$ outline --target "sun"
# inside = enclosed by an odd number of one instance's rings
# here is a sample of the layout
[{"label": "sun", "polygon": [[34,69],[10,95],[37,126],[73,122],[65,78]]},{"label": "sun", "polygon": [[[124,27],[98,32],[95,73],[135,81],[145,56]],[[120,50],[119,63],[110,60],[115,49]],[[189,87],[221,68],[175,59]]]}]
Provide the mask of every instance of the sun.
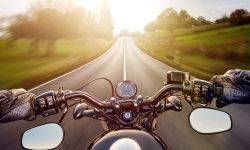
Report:
[{"label": "sun", "polygon": [[86,7],[84,8],[91,11],[94,11],[99,3],[102,1],[100,0],[76,0],[76,4]]},{"label": "sun", "polygon": [[99,4],[104,1],[108,3],[110,7],[116,33],[123,29],[126,29],[132,32],[133,31],[143,31],[144,26],[150,21],[154,19],[154,11],[155,9],[153,0],[76,0],[77,4],[80,5],[84,6],[87,10],[94,11],[98,5]]}]

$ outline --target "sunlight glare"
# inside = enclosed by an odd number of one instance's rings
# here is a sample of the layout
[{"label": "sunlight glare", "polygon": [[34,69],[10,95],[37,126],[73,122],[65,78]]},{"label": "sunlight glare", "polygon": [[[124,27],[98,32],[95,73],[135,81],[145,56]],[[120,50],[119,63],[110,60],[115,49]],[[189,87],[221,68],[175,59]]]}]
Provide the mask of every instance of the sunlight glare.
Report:
[{"label": "sunlight glare", "polygon": [[90,10],[90,11],[94,11],[99,3],[100,3],[100,0],[76,0],[76,4],[83,6],[84,6],[87,11]]},{"label": "sunlight glare", "polygon": [[[154,19],[155,15],[155,10],[154,1],[136,0],[106,0],[108,3],[110,7],[113,19],[115,30],[116,34],[117,33],[122,29],[126,29],[130,31],[134,31],[138,30],[139,31],[143,31],[143,27],[150,21]],[[99,3],[103,1],[104,0],[77,0],[77,4],[84,6],[87,10],[90,9],[88,10],[94,11],[96,7]]]}]

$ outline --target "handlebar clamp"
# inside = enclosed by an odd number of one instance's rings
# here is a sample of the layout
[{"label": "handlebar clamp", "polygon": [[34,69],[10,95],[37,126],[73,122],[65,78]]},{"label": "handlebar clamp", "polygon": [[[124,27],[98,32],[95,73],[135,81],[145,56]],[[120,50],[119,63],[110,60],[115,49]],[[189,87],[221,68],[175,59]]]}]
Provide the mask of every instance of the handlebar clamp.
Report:
[{"label": "handlebar clamp", "polygon": [[60,91],[55,92],[56,97],[54,98],[56,98],[56,102],[57,106],[61,111],[66,110],[67,112],[68,106],[67,101],[65,99],[65,91],[62,89],[58,90]]}]

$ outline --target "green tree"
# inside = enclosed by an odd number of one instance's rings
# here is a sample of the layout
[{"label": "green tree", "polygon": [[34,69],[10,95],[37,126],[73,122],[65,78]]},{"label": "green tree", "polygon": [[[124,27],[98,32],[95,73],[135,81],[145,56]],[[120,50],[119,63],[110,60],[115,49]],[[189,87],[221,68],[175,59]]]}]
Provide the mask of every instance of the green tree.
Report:
[{"label": "green tree", "polygon": [[46,55],[52,54],[54,49],[54,45],[57,40],[61,38],[79,38],[86,35],[88,28],[87,24],[88,22],[85,11],[82,7],[73,6],[71,2],[67,8],[64,2],[62,7],[65,9],[60,9],[59,5],[61,1],[57,1],[59,3],[55,3],[56,1],[47,1],[48,3],[43,2],[45,1],[37,1],[36,3],[32,3],[32,6],[30,10],[29,14],[20,14],[14,17],[8,28],[9,38],[9,43],[12,43],[18,39],[23,38],[28,39],[32,41],[30,47],[30,52],[33,52],[38,49],[39,41],[47,41]]},{"label": "green tree", "polygon": [[166,30],[171,32],[174,30],[184,28],[190,28],[194,26],[208,25],[213,23],[201,16],[196,19],[190,15],[188,13],[186,10],[181,10],[178,12],[172,8],[167,8],[153,21],[146,25],[144,29],[147,32],[154,32],[158,30]]},{"label": "green tree", "polygon": [[215,20],[215,23],[222,23],[229,22],[229,17],[227,15],[223,15],[222,17]]},{"label": "green tree", "polygon": [[[7,28],[7,33],[8,39],[9,39],[7,44],[7,48],[13,45],[16,40],[23,38],[27,39],[31,39],[35,41],[37,41],[33,39],[37,39],[37,35],[39,35],[37,32],[37,28],[35,22],[30,17],[23,15],[20,14],[12,17],[11,17],[10,21],[10,25]],[[30,46],[34,48],[32,45]]]},{"label": "green tree", "polygon": [[85,37],[93,35],[96,36],[109,39],[112,38],[113,30],[113,25],[111,13],[107,3],[102,3],[98,10],[99,16],[97,17],[91,13],[87,14],[84,8],[78,6],[74,4],[72,0],[38,0],[31,3],[31,7],[29,13],[25,14],[20,14],[14,17],[8,27],[9,40],[11,44],[12,43],[17,40],[21,38],[28,39],[32,41],[30,47],[30,52],[33,52],[38,49],[39,43],[41,41],[47,41],[46,55],[51,55],[53,52],[55,43],[58,39],[63,38],[76,38],[81,39]]},{"label": "green tree", "polygon": [[243,24],[250,23],[250,14],[247,10],[243,9],[237,9],[231,13],[230,16],[229,20],[232,25],[239,25]]},{"label": "green tree", "polygon": [[157,28],[161,30],[167,30],[171,32],[175,29],[179,28],[180,23],[179,25],[177,18],[178,18],[178,14],[177,11],[176,11],[172,8],[168,8],[164,10],[158,17],[156,21],[157,23]]},{"label": "green tree", "polygon": [[102,2],[97,9],[97,18],[96,16],[97,22],[97,29],[98,35],[105,38],[110,39],[113,37],[113,22],[111,12],[109,6],[107,2]]},{"label": "green tree", "polygon": [[3,33],[5,29],[5,26],[7,25],[5,25],[7,18],[3,16],[0,16],[0,37],[2,33],[3,35]]},{"label": "green tree", "polygon": [[157,29],[157,25],[155,21],[153,21],[149,23],[145,26],[144,30],[147,32],[155,32]]},{"label": "green tree", "polygon": [[195,19],[191,17],[186,10],[180,10],[178,18],[177,18],[180,25],[180,27],[184,28],[193,27],[191,26],[195,24],[194,20]]},{"label": "green tree", "polygon": [[203,25],[211,25],[212,23],[212,22],[208,20],[204,17],[203,16],[199,16],[197,19],[197,21],[198,25],[202,26]]},{"label": "green tree", "polygon": [[63,34],[64,32],[63,36],[69,38],[80,38],[87,35],[89,31],[89,28],[92,28],[89,25],[91,21],[89,20],[84,8],[80,7],[75,7],[75,9],[68,10],[64,15],[63,21],[64,25],[60,25],[63,27],[62,31],[64,31]]}]

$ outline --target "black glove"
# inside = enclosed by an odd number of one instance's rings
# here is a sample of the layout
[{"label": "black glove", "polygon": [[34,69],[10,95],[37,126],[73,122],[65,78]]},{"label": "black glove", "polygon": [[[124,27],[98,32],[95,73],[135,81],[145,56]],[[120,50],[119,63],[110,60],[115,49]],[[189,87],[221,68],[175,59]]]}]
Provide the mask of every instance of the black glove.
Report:
[{"label": "black glove", "polygon": [[250,104],[250,70],[246,70],[234,69],[236,70],[231,70],[227,71],[224,75],[219,75],[213,76],[211,80],[209,80],[213,83],[224,87],[223,91],[223,95],[216,101],[216,106],[219,107],[223,107],[231,103],[239,103]]},{"label": "black glove", "polygon": [[34,120],[36,116],[33,110],[32,106],[32,102],[35,98],[35,95],[26,91],[27,90],[21,89],[15,89],[11,90],[6,90],[0,91],[0,123],[3,123],[18,120]]}]

